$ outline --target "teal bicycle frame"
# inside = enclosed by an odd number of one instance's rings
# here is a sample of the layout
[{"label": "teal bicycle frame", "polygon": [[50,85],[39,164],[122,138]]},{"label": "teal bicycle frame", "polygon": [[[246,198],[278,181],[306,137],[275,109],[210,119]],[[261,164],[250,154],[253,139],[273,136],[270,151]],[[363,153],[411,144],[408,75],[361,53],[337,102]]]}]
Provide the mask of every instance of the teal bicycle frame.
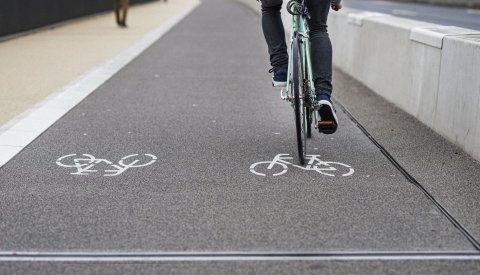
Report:
[{"label": "teal bicycle frame", "polygon": [[[309,37],[309,29],[306,20],[303,15],[292,15],[290,37],[290,39],[288,69],[288,78],[287,87],[282,92],[282,99],[293,102],[293,93],[290,88],[292,87],[292,76],[293,56],[292,52],[294,39],[298,39],[298,43],[300,52],[301,70],[304,88],[304,90],[308,91],[311,99],[315,98],[315,88],[314,84],[311,60],[311,47]],[[315,109],[315,100],[309,100],[308,104],[311,110]],[[300,6],[301,8],[301,3],[294,4]],[[308,89],[306,89],[305,85],[308,85]],[[303,100],[303,95],[301,95],[301,96]]]},{"label": "teal bicycle frame", "polygon": [[290,0],[287,5],[287,10],[292,16],[290,38],[287,86],[281,93],[282,99],[290,102],[294,110],[298,151],[300,164],[304,165],[306,157],[307,143],[307,139],[311,137],[311,126],[314,116],[316,122],[316,109],[315,90],[312,70],[311,51],[311,46],[307,21],[309,17],[308,11],[305,6],[305,0]]}]

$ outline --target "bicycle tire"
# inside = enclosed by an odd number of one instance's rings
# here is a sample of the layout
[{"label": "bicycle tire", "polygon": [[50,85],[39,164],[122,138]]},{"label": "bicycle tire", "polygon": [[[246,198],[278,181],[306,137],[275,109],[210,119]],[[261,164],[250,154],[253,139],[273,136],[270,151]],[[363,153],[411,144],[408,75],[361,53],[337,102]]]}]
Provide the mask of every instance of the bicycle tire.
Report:
[{"label": "bicycle tire", "polygon": [[311,138],[312,131],[311,129],[312,121],[312,117],[311,112],[309,107],[307,107],[307,138]]},{"label": "bicycle tire", "polygon": [[311,128],[312,124],[313,121],[312,116],[313,115],[310,103],[311,102],[309,85],[308,81],[305,81],[304,86],[305,87],[304,89],[305,93],[304,94],[305,102],[307,107],[305,108],[306,112],[306,125],[307,135],[306,133],[307,138],[311,138],[312,132]]},{"label": "bicycle tire", "polygon": [[300,164],[303,165],[305,164],[306,152],[306,133],[305,129],[306,123],[306,119],[305,114],[306,110],[303,99],[306,98],[299,95],[303,94],[303,83],[302,66],[300,58],[300,53],[299,40],[298,36],[294,33],[294,38],[292,44],[292,55],[293,67],[292,74],[293,83],[294,99],[294,109],[296,132],[298,151],[298,155]]}]

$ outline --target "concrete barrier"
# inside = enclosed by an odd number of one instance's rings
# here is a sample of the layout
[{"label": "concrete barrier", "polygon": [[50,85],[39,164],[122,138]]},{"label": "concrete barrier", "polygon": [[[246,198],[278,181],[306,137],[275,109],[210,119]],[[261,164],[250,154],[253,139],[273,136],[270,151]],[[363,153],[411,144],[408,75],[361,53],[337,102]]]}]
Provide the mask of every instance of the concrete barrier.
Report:
[{"label": "concrete barrier", "polygon": [[437,104],[436,109],[437,113],[432,124],[434,129],[462,147],[476,158],[480,160],[480,34],[475,35],[455,36],[447,36],[444,41],[442,52],[442,65],[440,70],[439,85],[437,93]]},{"label": "concrete barrier", "polygon": [[[415,117],[429,127],[463,149],[475,158],[480,161],[480,32],[451,26],[444,26],[401,18],[384,14],[347,9],[337,12],[331,12],[329,18],[329,32],[334,48],[333,65],[360,81],[376,93]],[[237,0],[243,3],[260,13],[258,2],[251,0]],[[282,16],[287,31],[290,27],[290,15],[283,9]]]},{"label": "concrete barrier", "polygon": [[339,13],[331,13],[329,20],[330,34],[334,48],[334,65],[357,79],[378,94],[415,117],[434,130],[463,149],[480,161],[480,32],[451,26],[444,26],[394,17],[387,15],[346,9]]}]

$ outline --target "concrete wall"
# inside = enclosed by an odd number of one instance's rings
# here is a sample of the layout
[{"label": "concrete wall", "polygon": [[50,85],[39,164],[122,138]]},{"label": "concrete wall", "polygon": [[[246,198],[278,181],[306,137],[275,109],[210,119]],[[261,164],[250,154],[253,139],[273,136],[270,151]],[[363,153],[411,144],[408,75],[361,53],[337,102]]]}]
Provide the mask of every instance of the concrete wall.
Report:
[{"label": "concrete wall", "polygon": [[[88,15],[113,9],[113,0],[22,0],[0,0],[0,37],[41,27],[66,20]],[[152,1],[154,0],[129,0],[132,4],[136,3]]]},{"label": "concrete wall", "polygon": [[461,28],[442,26],[380,14],[346,9],[339,13],[331,13],[329,22],[331,39],[334,46],[334,64],[341,69],[363,83],[375,92],[415,117],[434,130],[463,149],[480,161],[480,32]]},{"label": "concrete wall", "polygon": [[[367,12],[349,9],[344,9],[339,12],[331,12],[329,18],[329,31],[334,49],[334,65],[363,83],[373,91],[410,114],[464,150],[478,160],[480,160],[480,32],[472,30],[415,21],[378,13]],[[247,5],[255,11],[260,12],[258,4],[251,0],[238,0]],[[282,15],[286,30],[290,28],[290,15],[284,10]]]}]

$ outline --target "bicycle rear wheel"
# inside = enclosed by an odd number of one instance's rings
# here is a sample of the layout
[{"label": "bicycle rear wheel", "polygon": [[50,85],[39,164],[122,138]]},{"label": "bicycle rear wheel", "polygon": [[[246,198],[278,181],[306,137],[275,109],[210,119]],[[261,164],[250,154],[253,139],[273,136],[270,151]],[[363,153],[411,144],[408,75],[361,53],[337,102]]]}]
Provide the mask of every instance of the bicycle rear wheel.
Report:
[{"label": "bicycle rear wheel", "polygon": [[304,102],[307,107],[305,108],[306,112],[306,133],[307,138],[311,138],[311,137],[312,129],[311,131],[312,126],[313,118],[312,119],[313,113],[311,108],[310,102],[311,102],[309,85],[308,81],[305,81],[304,84],[305,98]]},{"label": "bicycle rear wheel", "polygon": [[311,132],[312,134],[311,128],[313,119],[312,121],[312,114],[309,107],[307,107],[307,138],[311,138]]},{"label": "bicycle rear wheel", "polygon": [[296,132],[298,151],[299,161],[301,165],[305,165],[306,151],[306,142],[307,138],[306,131],[306,125],[307,123],[306,118],[305,97],[305,93],[303,85],[304,82],[302,64],[301,65],[300,46],[300,40],[295,33],[292,45],[292,51],[291,53],[293,58],[292,71],[293,86],[294,102],[294,112],[295,118]]}]

